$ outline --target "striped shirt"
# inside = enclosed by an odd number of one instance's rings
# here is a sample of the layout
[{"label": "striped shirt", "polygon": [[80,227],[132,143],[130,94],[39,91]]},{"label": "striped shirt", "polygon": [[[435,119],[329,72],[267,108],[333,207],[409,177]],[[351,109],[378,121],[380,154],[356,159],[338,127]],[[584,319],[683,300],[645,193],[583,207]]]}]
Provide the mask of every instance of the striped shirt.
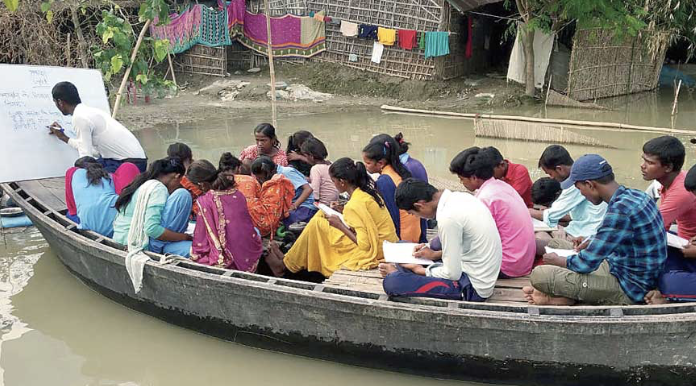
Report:
[{"label": "striped shirt", "polygon": [[636,302],[642,302],[646,293],[656,287],[658,276],[662,271],[667,255],[665,228],[659,210],[651,198],[641,191],[620,186],[614,194],[608,204],[606,214],[595,236],[592,237],[587,248],[576,255],[567,258],[567,269],[580,273],[589,273],[598,269],[603,260],[607,260],[610,266],[610,271],[618,280],[621,287],[626,295]]}]

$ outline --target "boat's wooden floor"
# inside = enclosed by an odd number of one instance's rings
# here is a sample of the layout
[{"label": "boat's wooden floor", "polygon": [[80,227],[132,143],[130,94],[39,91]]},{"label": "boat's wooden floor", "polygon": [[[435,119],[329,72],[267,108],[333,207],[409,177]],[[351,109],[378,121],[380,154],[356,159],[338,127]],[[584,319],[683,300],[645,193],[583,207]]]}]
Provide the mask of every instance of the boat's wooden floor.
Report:
[{"label": "boat's wooden floor", "polygon": [[[365,271],[353,271],[342,269],[333,273],[333,275],[323,283],[323,284],[342,288],[380,294],[384,294],[382,283],[382,279],[377,269]],[[501,303],[527,303],[520,288],[530,285],[528,277],[511,279],[498,279],[494,293],[488,300],[488,302]]]},{"label": "boat's wooden floor", "polygon": [[[62,212],[68,208],[65,203],[64,182],[63,177],[19,182],[18,185],[28,194],[57,211]],[[382,287],[382,279],[377,270],[355,272],[343,269],[335,272],[324,284],[343,288],[380,294],[384,294]],[[526,277],[514,279],[502,279],[498,280],[494,294],[488,301],[498,303],[516,303],[525,302],[521,290],[522,286],[529,285],[529,279]]]}]

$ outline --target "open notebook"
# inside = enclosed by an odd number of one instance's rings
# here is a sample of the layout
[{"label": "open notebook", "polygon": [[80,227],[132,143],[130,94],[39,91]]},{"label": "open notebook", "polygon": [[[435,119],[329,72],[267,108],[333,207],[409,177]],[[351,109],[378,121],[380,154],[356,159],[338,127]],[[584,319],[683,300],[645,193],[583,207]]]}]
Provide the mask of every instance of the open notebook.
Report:
[{"label": "open notebook", "polygon": [[392,243],[384,240],[383,247],[384,256],[386,261],[392,263],[411,264],[430,265],[434,263],[433,261],[427,259],[417,258],[413,256],[414,248],[419,244],[413,243]]},{"label": "open notebook", "polygon": [[326,216],[337,215],[346,227],[349,227],[345,220],[344,219],[343,215],[339,212],[322,203],[316,203],[317,206]]},{"label": "open notebook", "polygon": [[683,249],[689,242],[689,241],[674,234],[669,232],[667,232],[666,237],[668,246],[680,249]]}]

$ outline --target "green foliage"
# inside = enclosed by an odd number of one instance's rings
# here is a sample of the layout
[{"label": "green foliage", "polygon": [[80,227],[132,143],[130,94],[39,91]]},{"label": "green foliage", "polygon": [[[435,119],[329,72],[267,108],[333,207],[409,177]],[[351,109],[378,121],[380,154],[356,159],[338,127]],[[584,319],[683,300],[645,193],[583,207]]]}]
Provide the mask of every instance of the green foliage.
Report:
[{"label": "green foliage", "polygon": [[[151,37],[144,37],[139,47],[135,60],[131,63],[131,56],[138,37],[135,27],[115,13],[119,10],[115,6],[112,10],[103,10],[101,21],[96,27],[97,34],[101,37],[103,45],[91,47],[97,66],[102,72],[107,81],[115,77],[123,76],[124,72],[129,66],[133,66],[128,78],[142,86],[147,94],[175,91],[177,87],[170,81],[165,81],[152,67],[166,59],[168,54],[169,44],[168,40],[158,40]],[[140,5],[139,20],[143,23],[148,20],[169,23],[169,8],[163,0],[147,0]],[[140,24],[140,28],[145,26]]]},{"label": "green foliage", "polygon": [[19,5],[19,0],[4,0],[4,3],[6,7],[11,11],[9,12],[15,12],[17,9]]}]

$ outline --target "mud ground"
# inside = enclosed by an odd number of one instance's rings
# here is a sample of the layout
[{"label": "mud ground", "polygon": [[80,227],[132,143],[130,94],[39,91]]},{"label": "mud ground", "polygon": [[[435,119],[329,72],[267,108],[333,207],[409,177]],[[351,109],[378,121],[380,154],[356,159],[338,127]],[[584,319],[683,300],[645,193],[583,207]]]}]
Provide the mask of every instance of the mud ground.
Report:
[{"label": "mud ground", "polygon": [[[488,112],[494,109],[537,103],[534,99],[526,97],[522,86],[505,80],[505,72],[492,70],[485,74],[477,74],[447,81],[419,81],[386,76],[325,63],[312,63],[300,65],[284,63],[276,67],[276,81],[307,86],[314,91],[333,94],[332,98],[319,102],[308,100],[278,100],[277,107],[279,115],[319,113],[350,110],[371,109],[386,104],[404,107],[463,112]],[[140,99],[136,105],[125,103],[117,118],[133,131],[154,125],[201,120],[214,116],[244,117],[257,116],[261,119],[267,119],[271,115],[269,92],[270,77],[267,67],[257,73],[235,72],[224,78],[211,76],[177,74],[177,81],[180,86],[179,94],[161,99],[152,98],[149,104]],[[248,82],[231,101],[214,94],[199,94],[199,90],[221,80]]]}]

